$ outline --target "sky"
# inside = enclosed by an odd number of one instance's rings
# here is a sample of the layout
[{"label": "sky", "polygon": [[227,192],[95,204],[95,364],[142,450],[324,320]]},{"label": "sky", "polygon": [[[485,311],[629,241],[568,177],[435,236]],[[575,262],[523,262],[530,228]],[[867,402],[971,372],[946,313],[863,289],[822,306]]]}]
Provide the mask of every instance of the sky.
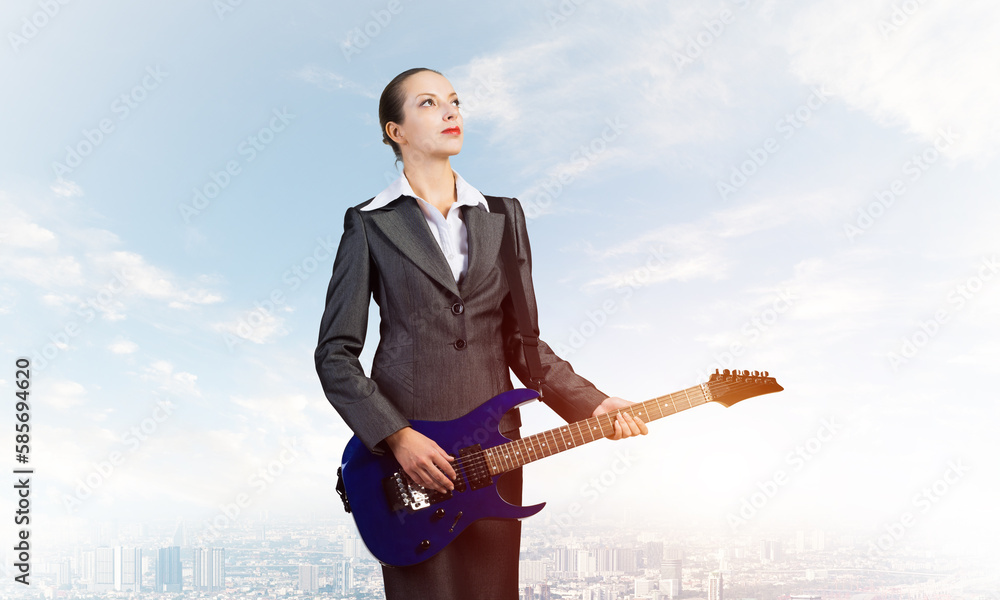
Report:
[{"label": "sky", "polygon": [[[71,542],[93,522],[181,520],[210,542],[213,524],[238,527],[257,516],[336,514],[335,472],[350,432],[321,391],[312,360],[329,276],[346,209],[372,197],[399,175],[378,131],[377,96],[394,75],[413,66],[432,67],[450,79],[464,105],[465,145],[451,166],[484,194],[519,197],[528,217],[542,338],[602,391],[638,402],[701,383],[715,368],[768,370],[786,390],[731,406],[706,405],[652,424],[644,439],[598,443],[526,467],[525,502],[550,502],[532,523],[563,530],[599,517],[667,526],[686,523],[738,539],[781,528],[850,530],[864,547],[895,527],[903,540],[954,553],[995,552],[1000,497],[997,393],[990,383],[1000,365],[1000,251],[995,181],[1000,145],[1000,7],[984,0],[957,3],[867,0],[678,2],[574,0],[477,4],[399,0],[354,3],[201,1],[67,3],[15,0],[0,8],[0,330],[0,388],[7,397],[5,423],[15,424],[16,360],[30,357],[30,445],[32,532],[45,547]],[[523,409],[524,434],[556,426],[559,417],[537,403]],[[369,366],[377,339],[377,313],[373,311],[362,364]],[[250,501],[237,515],[226,512],[241,493]],[[9,485],[0,510],[13,512],[16,499]],[[5,519],[4,540],[17,535]]]}]

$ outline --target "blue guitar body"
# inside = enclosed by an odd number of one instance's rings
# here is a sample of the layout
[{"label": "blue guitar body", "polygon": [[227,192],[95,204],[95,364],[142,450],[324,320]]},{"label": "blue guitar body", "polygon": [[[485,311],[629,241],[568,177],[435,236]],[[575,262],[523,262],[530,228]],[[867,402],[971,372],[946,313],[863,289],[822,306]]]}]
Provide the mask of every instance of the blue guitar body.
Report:
[{"label": "blue guitar body", "polygon": [[499,494],[495,484],[500,475],[491,476],[485,466],[483,451],[510,441],[498,431],[499,420],[508,410],[537,398],[537,392],[529,389],[515,389],[496,396],[463,417],[449,421],[411,421],[413,429],[432,439],[444,450],[458,459],[454,464],[459,477],[455,482],[456,489],[446,496],[425,489],[408,480],[390,451],[381,456],[371,453],[357,437],[351,437],[342,457],[342,476],[347,498],[359,532],[369,551],[383,564],[398,566],[413,565],[432,557],[458,536],[468,525],[481,518],[522,519],[536,514],[544,507],[544,503],[526,507],[509,504]]}]

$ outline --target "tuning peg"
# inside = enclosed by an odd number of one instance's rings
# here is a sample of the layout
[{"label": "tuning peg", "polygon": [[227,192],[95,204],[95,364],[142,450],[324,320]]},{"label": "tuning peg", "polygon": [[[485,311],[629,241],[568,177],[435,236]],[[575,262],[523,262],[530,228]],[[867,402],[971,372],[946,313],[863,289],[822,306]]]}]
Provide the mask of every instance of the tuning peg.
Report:
[{"label": "tuning peg", "polygon": [[768,372],[766,371],[764,371],[763,374],[764,377],[768,377]]},{"label": "tuning peg", "polygon": [[724,369],[723,371],[723,375],[725,376],[729,376],[731,373],[729,369]]}]

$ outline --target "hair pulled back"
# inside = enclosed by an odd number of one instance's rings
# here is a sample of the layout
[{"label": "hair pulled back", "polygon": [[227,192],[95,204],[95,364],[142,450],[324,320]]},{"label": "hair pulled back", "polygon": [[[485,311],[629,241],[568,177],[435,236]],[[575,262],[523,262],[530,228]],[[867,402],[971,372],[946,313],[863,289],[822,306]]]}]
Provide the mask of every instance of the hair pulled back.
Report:
[{"label": "hair pulled back", "polygon": [[442,75],[438,71],[428,68],[411,68],[397,75],[387,84],[381,95],[379,103],[379,119],[382,131],[382,142],[391,147],[395,155],[397,161],[401,161],[402,157],[399,145],[388,136],[386,126],[390,121],[402,125],[404,118],[404,107],[406,96],[403,84],[408,77],[419,72],[428,71]]}]

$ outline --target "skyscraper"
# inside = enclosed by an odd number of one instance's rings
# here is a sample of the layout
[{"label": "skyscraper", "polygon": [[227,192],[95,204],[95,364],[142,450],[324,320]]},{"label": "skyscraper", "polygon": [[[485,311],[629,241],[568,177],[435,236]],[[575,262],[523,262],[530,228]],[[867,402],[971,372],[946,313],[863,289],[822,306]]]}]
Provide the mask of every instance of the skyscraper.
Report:
[{"label": "skyscraper", "polygon": [[95,550],[95,570],[90,589],[94,591],[106,591],[114,588],[114,571],[115,570],[114,549],[109,547],[100,547]]},{"label": "skyscraper", "polygon": [[193,587],[198,590],[217,591],[225,589],[225,548],[196,548],[194,552]]},{"label": "skyscraper", "polygon": [[555,550],[555,571],[560,572],[577,572],[577,550],[569,548],[562,547]]},{"label": "skyscraper", "polygon": [[761,540],[761,550],[760,554],[761,562],[781,562],[783,559],[781,542],[776,540]]},{"label": "skyscraper", "polygon": [[142,575],[141,560],[141,549],[137,548],[127,548],[120,546],[114,548],[114,587],[116,591],[141,591],[141,581]]},{"label": "skyscraper", "polygon": [[339,594],[345,595],[351,591],[353,587],[353,567],[351,561],[343,560],[336,563],[336,589]]},{"label": "skyscraper", "polygon": [[89,591],[100,592],[113,590],[124,591],[141,591],[141,550],[137,548],[118,547],[99,547],[93,550],[83,552],[81,559],[81,583],[85,583]]},{"label": "skyscraper", "polygon": [[318,591],[318,566],[310,565],[299,565],[299,590],[306,593],[314,593]]},{"label": "skyscraper", "polygon": [[[661,566],[661,577],[660,590],[666,592],[672,598],[679,596],[681,592],[682,564],[682,559],[678,557],[676,558],[668,558],[664,560]],[[675,556],[680,553],[671,553],[670,555]]]},{"label": "skyscraper", "polygon": [[183,591],[183,573],[179,546],[172,546],[158,549],[158,557],[156,569],[156,577],[154,590],[157,592],[179,592]]},{"label": "skyscraper", "polygon": [[710,574],[708,584],[708,600],[723,600],[723,577],[721,572]]}]

